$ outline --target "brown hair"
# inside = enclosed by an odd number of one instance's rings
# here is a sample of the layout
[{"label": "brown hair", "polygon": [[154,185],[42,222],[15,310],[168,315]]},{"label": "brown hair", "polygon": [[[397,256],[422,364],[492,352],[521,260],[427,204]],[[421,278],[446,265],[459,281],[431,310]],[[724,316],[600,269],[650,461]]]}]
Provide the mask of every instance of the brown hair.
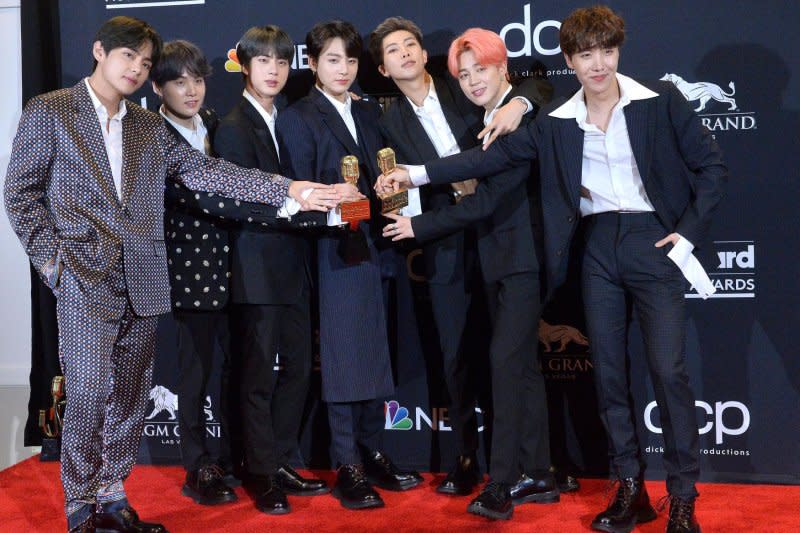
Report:
[{"label": "brown hair", "polygon": [[397,16],[387,18],[376,27],[370,35],[368,48],[371,56],[377,67],[383,65],[383,41],[385,37],[394,32],[399,31],[407,31],[412,34],[421,46],[423,37],[420,28],[412,21],[402,17]]},{"label": "brown hair", "polygon": [[562,22],[559,38],[562,52],[568,56],[595,48],[612,48],[622,46],[625,36],[623,19],[608,7],[603,5],[598,5],[587,8],[581,8],[574,11]]}]

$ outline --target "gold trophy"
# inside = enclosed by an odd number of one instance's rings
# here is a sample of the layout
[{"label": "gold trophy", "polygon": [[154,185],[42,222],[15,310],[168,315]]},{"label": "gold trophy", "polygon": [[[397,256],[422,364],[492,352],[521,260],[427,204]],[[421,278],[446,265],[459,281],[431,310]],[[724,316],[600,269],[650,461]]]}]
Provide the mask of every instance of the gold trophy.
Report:
[{"label": "gold trophy", "polygon": [[44,436],[42,440],[42,449],[40,457],[40,461],[58,461],[60,458],[60,436],[63,425],[63,419],[66,403],[64,385],[64,376],[55,376],[52,381],[51,388],[52,406],[48,409],[40,409],[39,414],[39,426]]},{"label": "gold trophy", "polygon": [[[355,231],[358,227],[360,221],[370,219],[370,204],[369,199],[365,199],[349,202],[342,202],[339,207],[342,221],[348,223],[351,230]],[[359,175],[359,170],[358,157],[351,155],[346,155],[341,160],[341,171],[342,177],[345,182],[357,187]]]},{"label": "gold trophy", "polygon": [[[408,190],[402,190],[395,193],[380,194],[381,202],[381,213],[384,214],[392,212],[397,212],[399,209],[408,205]],[[389,175],[396,167],[396,162],[395,153],[392,148],[383,148],[377,152],[377,163],[383,175]]]}]

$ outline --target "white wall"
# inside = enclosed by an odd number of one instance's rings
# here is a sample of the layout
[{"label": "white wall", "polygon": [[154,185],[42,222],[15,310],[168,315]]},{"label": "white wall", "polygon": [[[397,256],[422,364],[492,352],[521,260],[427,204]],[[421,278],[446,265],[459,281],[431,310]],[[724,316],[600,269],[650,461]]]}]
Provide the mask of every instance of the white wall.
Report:
[{"label": "white wall", "polygon": [[[31,339],[30,306],[30,283],[27,258],[18,240],[10,228],[4,209],[0,217],[0,385],[27,385],[30,366]],[[3,74],[0,78],[0,175],[4,181],[13,139],[21,111],[21,57],[20,0],[0,0],[0,63],[3,67]]]},{"label": "white wall", "polygon": [[[27,258],[18,240],[11,230],[3,208],[0,217],[0,407],[0,470],[32,455],[37,449],[23,447],[23,434],[27,413],[27,403],[29,394],[28,377],[30,369],[31,336],[30,309],[30,283]],[[13,139],[21,111],[21,57],[20,0],[0,0],[0,63],[3,67],[3,73],[0,77],[0,180],[4,181]]]}]

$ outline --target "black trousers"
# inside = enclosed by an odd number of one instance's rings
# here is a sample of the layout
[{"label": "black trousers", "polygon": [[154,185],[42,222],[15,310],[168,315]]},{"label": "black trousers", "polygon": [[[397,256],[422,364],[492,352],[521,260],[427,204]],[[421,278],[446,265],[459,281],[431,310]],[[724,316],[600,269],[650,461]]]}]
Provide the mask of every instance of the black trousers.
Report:
[{"label": "black trousers", "polygon": [[611,463],[616,475],[622,478],[637,476],[645,466],[635,428],[633,407],[630,402],[626,361],[627,351],[627,305],[631,302],[639,320],[650,375],[659,409],[664,439],[664,464],[667,471],[667,489],[671,495],[687,498],[696,497],[695,483],[699,474],[699,444],[693,393],[690,388],[685,359],[685,281],[679,269],[667,256],[669,246],[657,248],[653,244],[669,234],[653,213],[605,213],[589,217],[584,221],[586,242],[582,276],[583,296],[594,368],[600,417],[608,434]]},{"label": "black trousers", "polygon": [[[173,314],[177,331],[179,379],[178,392],[179,401],[178,418],[180,434],[180,446],[183,465],[187,471],[192,471],[210,463],[218,461],[224,464],[229,460],[230,451],[227,418],[229,408],[226,404],[226,383],[228,374],[229,346],[228,314],[226,310],[202,311],[191,311],[175,310]],[[215,350],[218,344],[224,357],[221,367],[220,399],[223,403],[216,413],[221,430],[220,453],[217,459],[211,457],[206,445],[206,428],[205,399],[210,390],[209,383],[214,363]]]},{"label": "black trousers", "polygon": [[383,398],[352,402],[327,402],[328,417],[331,430],[331,455],[333,462],[336,467],[347,464],[362,464],[362,453],[382,449],[382,435],[385,423],[384,406]]},{"label": "black trousers", "polygon": [[[307,293],[297,303],[290,305],[263,305],[233,304],[231,308],[231,330],[241,358],[240,393],[245,466],[249,474],[259,476],[273,475],[280,465],[287,463],[297,448],[297,438],[308,389],[312,361],[311,344],[310,301]],[[275,372],[277,354],[280,370]]]},{"label": "black trousers", "polygon": [[489,475],[495,482],[516,483],[523,472],[532,475],[539,475],[548,470],[550,465],[549,436],[545,386],[537,358],[537,331],[540,312],[540,284],[537,272],[525,272],[508,276],[487,286],[487,297],[492,325],[490,356],[492,395],[492,436]]},{"label": "black trousers", "polygon": [[443,361],[443,374],[450,401],[447,407],[450,425],[456,436],[457,455],[467,455],[474,454],[478,447],[478,427],[475,409],[477,404],[477,391],[472,382],[472,371],[465,334],[473,298],[472,292],[463,279],[450,284],[429,284],[432,311],[436,324]]}]

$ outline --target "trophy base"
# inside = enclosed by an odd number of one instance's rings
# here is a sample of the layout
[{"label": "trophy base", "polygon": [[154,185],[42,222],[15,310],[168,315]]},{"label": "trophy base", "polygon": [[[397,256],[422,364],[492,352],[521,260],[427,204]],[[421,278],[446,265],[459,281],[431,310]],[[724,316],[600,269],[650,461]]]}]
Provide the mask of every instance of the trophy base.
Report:
[{"label": "trophy base", "polygon": [[386,195],[381,198],[381,214],[394,213],[404,207],[408,206],[408,190],[404,190],[393,194]]},{"label": "trophy base", "polygon": [[60,456],[61,442],[59,438],[48,438],[46,437],[42,439],[42,447],[40,457],[40,462],[52,462],[60,460]]}]

